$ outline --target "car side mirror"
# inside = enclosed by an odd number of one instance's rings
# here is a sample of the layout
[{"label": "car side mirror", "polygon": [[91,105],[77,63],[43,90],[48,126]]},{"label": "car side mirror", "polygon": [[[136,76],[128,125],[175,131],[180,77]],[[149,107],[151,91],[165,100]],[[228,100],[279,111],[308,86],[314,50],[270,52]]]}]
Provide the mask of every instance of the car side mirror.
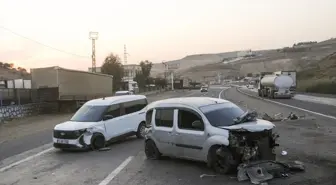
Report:
[{"label": "car side mirror", "polygon": [[104,115],[103,117],[103,121],[110,120],[108,119],[113,119],[113,116],[111,115]]},{"label": "car side mirror", "polygon": [[200,129],[204,128],[203,127],[203,123],[199,120],[195,120],[197,121],[192,122],[192,127]]}]

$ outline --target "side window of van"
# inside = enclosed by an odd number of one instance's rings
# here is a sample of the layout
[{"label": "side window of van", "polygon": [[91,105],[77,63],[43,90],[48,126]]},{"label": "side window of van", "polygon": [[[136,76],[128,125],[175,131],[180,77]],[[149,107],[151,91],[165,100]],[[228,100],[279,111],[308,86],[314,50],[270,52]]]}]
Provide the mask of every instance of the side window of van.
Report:
[{"label": "side window of van", "polygon": [[174,109],[156,109],[155,120],[155,125],[159,127],[173,127],[174,117]]},{"label": "side window of van", "polygon": [[113,104],[115,105],[110,105],[107,110],[105,114],[106,115],[112,115],[114,117],[119,117],[121,114],[120,109],[120,105],[118,104]]},{"label": "side window of van", "polygon": [[139,99],[141,100],[137,100],[123,103],[125,110],[125,114],[129,114],[139,111],[145,107],[147,106],[147,100],[145,99]]}]

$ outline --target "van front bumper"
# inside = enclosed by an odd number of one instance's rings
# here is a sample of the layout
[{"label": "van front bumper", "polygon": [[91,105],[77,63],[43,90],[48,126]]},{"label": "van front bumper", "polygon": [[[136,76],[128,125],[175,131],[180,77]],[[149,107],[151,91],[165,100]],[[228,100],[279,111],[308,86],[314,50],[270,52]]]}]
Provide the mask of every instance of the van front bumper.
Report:
[{"label": "van front bumper", "polygon": [[89,146],[84,143],[83,136],[82,136],[77,139],[65,139],[53,138],[53,144],[54,148],[62,149],[73,150],[84,150],[89,148]]}]

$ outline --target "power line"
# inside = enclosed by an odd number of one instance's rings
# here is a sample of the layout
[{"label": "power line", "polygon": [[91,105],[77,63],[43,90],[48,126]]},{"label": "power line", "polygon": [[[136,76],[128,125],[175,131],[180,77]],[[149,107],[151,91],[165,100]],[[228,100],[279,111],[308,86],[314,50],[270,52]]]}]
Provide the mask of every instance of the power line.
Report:
[{"label": "power line", "polygon": [[54,47],[47,45],[35,40],[22,35],[17,33],[13,31],[12,30],[0,25],[0,29],[1,28],[15,35],[23,38],[36,43],[45,47],[61,52],[66,54],[71,55],[78,57],[85,58],[91,58],[88,56],[84,56],[68,52]]}]

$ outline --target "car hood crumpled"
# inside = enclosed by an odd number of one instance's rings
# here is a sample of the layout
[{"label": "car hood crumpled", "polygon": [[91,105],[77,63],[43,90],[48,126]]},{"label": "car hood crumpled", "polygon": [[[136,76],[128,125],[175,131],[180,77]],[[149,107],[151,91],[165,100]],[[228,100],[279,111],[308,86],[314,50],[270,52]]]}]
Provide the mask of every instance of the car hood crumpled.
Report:
[{"label": "car hood crumpled", "polygon": [[231,131],[237,130],[235,131],[244,130],[251,132],[257,132],[266,130],[270,130],[274,128],[275,128],[275,126],[274,124],[270,122],[265,120],[257,119],[256,121],[248,122],[237,124],[235,125],[219,127],[228,130],[233,130]]}]

